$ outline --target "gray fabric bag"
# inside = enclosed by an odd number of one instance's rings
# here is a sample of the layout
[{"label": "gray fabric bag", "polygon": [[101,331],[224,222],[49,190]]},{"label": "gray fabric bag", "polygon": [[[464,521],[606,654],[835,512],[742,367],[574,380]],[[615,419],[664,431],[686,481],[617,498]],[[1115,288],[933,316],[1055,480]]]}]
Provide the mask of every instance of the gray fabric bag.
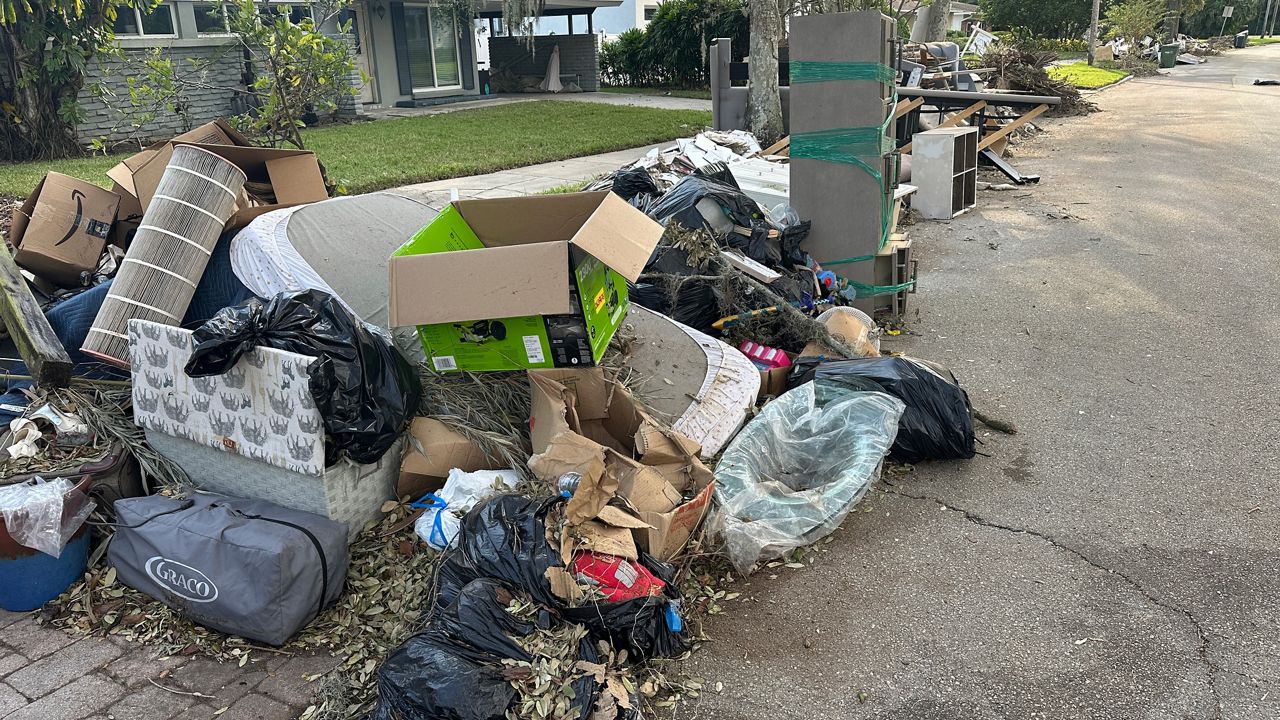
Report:
[{"label": "gray fabric bag", "polygon": [[161,601],[198,623],[222,631],[279,647],[341,595],[349,562],[346,526],[323,517],[265,502],[199,493],[185,500],[154,496],[116,500],[115,505],[119,526],[107,553],[120,581]]}]

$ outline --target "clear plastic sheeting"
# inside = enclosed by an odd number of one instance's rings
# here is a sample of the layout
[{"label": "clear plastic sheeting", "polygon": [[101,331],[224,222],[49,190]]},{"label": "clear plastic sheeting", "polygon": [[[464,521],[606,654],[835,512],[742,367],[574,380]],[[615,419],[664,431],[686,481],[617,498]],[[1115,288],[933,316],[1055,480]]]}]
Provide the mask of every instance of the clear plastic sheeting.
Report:
[{"label": "clear plastic sheeting", "polygon": [[782,556],[794,548],[809,545],[834,531],[879,474],[882,461],[893,444],[905,403],[882,392],[860,392],[815,382],[793,389],[769,404],[742,431],[724,453],[716,469],[718,512],[715,523],[725,542],[727,554],[738,571],[746,575],[758,563]]},{"label": "clear plastic sheeting", "polygon": [[38,477],[24,483],[0,487],[0,516],[4,522],[4,529],[17,543],[58,559],[68,542],[85,521],[96,505],[77,489],[74,481],[61,478],[48,481]]}]

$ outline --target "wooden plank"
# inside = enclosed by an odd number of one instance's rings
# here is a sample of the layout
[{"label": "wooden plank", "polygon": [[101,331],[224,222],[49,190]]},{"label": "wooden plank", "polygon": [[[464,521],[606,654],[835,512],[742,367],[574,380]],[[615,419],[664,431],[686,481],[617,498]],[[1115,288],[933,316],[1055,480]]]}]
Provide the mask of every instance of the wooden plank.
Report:
[{"label": "wooden plank", "polygon": [[26,283],[5,242],[0,239],[0,313],[11,336],[36,385],[42,387],[66,387],[71,380],[72,360],[53,331]]},{"label": "wooden plank", "polygon": [[762,155],[774,155],[778,154],[785,149],[789,149],[790,141],[789,134],[762,151]]},{"label": "wooden plank", "polygon": [[[958,112],[940,123],[937,127],[940,128],[952,127],[957,125],[975,113],[987,107],[986,101],[980,101]],[[912,143],[909,142],[900,149],[900,153],[906,154],[911,152]]]},{"label": "wooden plank", "polygon": [[895,121],[913,110],[917,109],[924,104],[924,98],[915,98],[910,100],[900,100],[895,107],[894,116]]},{"label": "wooden plank", "polygon": [[1006,137],[1018,128],[1026,124],[1036,117],[1045,112],[1050,108],[1047,104],[1041,104],[1002,127],[997,131],[986,136],[979,141],[978,150],[980,151],[989,147],[1001,139]]}]

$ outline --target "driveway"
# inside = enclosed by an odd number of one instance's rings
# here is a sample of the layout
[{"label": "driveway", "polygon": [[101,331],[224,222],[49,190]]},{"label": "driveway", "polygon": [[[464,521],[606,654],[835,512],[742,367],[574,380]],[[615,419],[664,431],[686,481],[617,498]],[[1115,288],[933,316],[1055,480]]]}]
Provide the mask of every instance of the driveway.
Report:
[{"label": "driveway", "polygon": [[685,668],[705,680],[704,696],[682,708],[685,718],[1067,719],[1266,719],[1280,718],[1280,397],[1273,378],[1280,360],[1280,233],[1277,229],[1280,87],[1252,87],[1252,79],[1280,75],[1280,46],[1239,51],[1156,78],[1137,79],[1096,96],[1105,112],[1055,123],[1017,150],[1016,166],[1044,177],[1040,187],[980,194],[978,211],[947,224],[922,222],[909,229],[922,261],[910,332],[886,347],[950,364],[968,388],[976,406],[1018,424],[1017,436],[981,433],[983,455],[968,462],[927,464],[880,484],[805,570],[767,569],[734,588],[744,594],[705,626],[710,637]]}]

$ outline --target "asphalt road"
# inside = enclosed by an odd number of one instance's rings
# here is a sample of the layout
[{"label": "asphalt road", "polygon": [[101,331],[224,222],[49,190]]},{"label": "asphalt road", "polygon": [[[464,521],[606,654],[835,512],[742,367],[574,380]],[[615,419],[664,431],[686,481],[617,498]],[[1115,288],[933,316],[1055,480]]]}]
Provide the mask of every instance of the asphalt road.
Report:
[{"label": "asphalt road", "polygon": [[1018,423],[1019,435],[982,434],[984,455],[967,462],[926,464],[878,486],[809,568],[761,571],[736,588],[744,593],[705,627],[710,637],[686,668],[707,682],[704,696],[681,709],[681,717],[748,719],[872,718],[885,720],[1052,719],[1280,719],[1280,450],[1280,395],[1273,380],[1280,355],[1279,141],[1280,87],[1252,87],[1254,77],[1280,77],[1280,46],[1239,51],[1163,77],[1133,80],[1095,97],[1105,112],[1046,124],[1046,132],[1017,148],[1016,166],[1045,178],[1039,186],[1013,192],[981,192],[978,211],[949,223],[920,223],[909,229],[922,259],[911,333],[891,348],[946,363],[960,376],[978,407]]}]

